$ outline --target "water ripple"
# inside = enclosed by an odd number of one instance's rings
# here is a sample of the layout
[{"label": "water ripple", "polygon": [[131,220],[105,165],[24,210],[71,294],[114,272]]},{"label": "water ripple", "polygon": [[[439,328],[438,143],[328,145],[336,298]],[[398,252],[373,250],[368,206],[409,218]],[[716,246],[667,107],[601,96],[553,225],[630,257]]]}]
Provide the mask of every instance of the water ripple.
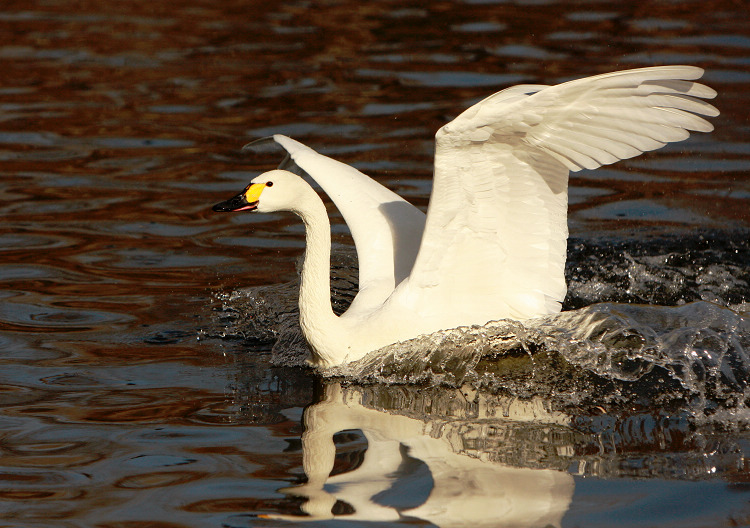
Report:
[{"label": "water ripple", "polygon": [[114,324],[121,324],[134,320],[133,315],[105,311],[101,309],[79,309],[62,306],[63,301],[58,298],[47,303],[42,300],[38,300],[23,302],[19,300],[6,301],[0,304],[0,326],[6,326],[29,331],[53,330],[70,332],[77,331],[86,331]]}]

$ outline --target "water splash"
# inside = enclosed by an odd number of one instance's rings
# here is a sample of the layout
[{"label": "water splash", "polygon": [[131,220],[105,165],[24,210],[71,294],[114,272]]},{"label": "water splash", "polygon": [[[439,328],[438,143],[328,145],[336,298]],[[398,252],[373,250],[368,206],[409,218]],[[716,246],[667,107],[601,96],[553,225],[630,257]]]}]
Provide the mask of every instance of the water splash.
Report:
[{"label": "water splash", "polygon": [[483,326],[461,328],[421,337],[382,349],[354,363],[330,369],[326,373],[361,382],[437,384],[456,387],[466,384],[496,393],[509,393],[520,397],[547,396],[565,407],[582,406],[610,408],[626,405],[642,408],[687,404],[697,412],[708,413],[720,409],[744,407],[750,379],[750,319],[731,310],[703,301],[678,307],[638,306],[604,303],[528,322],[498,321]]},{"label": "water splash", "polygon": [[[360,383],[411,384],[473,388],[527,398],[542,395],[552,399],[560,408],[645,409],[652,407],[687,409],[695,419],[747,420],[747,402],[750,397],[750,316],[747,311],[750,294],[750,274],[745,263],[750,261],[749,236],[733,232],[687,237],[661,237],[639,242],[572,242],[568,266],[569,292],[564,313],[521,323],[507,320],[440,332],[391,345],[350,364],[327,369],[322,374]],[[242,290],[220,297],[224,334],[273,342],[272,363],[286,366],[304,364],[308,350],[297,323],[297,283]],[[355,256],[349,251],[334,256],[332,299],[338,313],[344,310],[356,291]]]}]

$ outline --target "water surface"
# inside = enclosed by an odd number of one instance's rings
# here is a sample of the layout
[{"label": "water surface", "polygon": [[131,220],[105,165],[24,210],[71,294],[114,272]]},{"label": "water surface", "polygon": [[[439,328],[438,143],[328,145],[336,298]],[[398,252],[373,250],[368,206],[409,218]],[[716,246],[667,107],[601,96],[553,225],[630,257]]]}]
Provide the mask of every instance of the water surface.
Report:
[{"label": "water surface", "polygon": [[[0,367],[0,515],[4,526],[277,526],[306,515],[325,525],[547,526],[740,526],[749,524],[744,365],[737,363],[748,345],[741,313],[747,310],[750,213],[748,95],[750,84],[750,29],[744,7],[737,2],[441,2],[416,6],[407,2],[134,1],[122,3],[8,0],[0,8]],[[680,328],[654,322],[687,320],[710,360],[720,350],[729,370],[696,361],[718,377],[686,378],[704,399],[682,385],[660,392],[615,382],[630,371],[582,362],[572,369],[575,347],[541,357],[527,354],[556,336],[543,328],[487,370],[481,360],[448,381],[437,347],[430,376],[418,385],[323,381],[306,368],[282,366],[270,335],[281,319],[293,327],[294,286],[295,264],[304,244],[301,224],[291,216],[214,215],[209,207],[241,189],[252,176],[279,163],[276,154],[248,156],[239,147],[258,136],[281,132],[365,171],[423,208],[429,196],[434,131],[485,95],[515,83],[554,83],[589,74],[666,63],[694,64],[706,68],[705,82],[719,91],[716,131],[612,167],[571,177],[570,310],[606,302],[678,306],[666,316],[634,314],[629,351]],[[250,325],[238,315],[237,290],[271,284],[275,310]],[[342,222],[331,207],[337,249],[351,245]],[[349,264],[341,265],[340,291],[352,287]],[[646,388],[671,381],[660,365]],[[285,351],[300,346],[288,332]]]}]

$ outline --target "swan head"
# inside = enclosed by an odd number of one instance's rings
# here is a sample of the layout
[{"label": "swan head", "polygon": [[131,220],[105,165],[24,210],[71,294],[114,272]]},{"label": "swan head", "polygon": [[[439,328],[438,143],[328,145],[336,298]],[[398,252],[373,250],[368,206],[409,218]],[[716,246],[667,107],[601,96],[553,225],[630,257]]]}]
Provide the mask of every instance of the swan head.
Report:
[{"label": "swan head", "polygon": [[259,212],[296,211],[300,203],[304,201],[307,195],[313,189],[298,176],[290,172],[282,170],[273,170],[255,177],[243,191],[228,200],[219,203],[213,206],[213,211],[224,212],[255,211]]}]

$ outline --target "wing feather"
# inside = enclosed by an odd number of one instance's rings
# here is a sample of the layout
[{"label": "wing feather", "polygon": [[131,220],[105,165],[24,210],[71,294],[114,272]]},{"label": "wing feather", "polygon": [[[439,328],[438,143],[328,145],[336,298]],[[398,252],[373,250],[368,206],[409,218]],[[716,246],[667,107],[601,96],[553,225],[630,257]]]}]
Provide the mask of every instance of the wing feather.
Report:
[{"label": "wing feather", "polygon": [[359,292],[348,311],[349,315],[370,311],[380,306],[402,280],[411,272],[425,223],[424,213],[384,186],[352,167],[318,153],[297,141],[282,135],[274,135],[273,139],[285,149],[293,161],[316,181],[331,199],[341,213],[350,230],[356,247],[359,266]]},{"label": "wing feather", "polygon": [[566,291],[564,273],[567,239],[567,187],[569,171],[595,168],[688,138],[691,131],[708,132],[714,128],[704,117],[719,115],[716,108],[701,99],[715,97],[715,90],[692,81],[702,76],[702,69],[689,66],[666,66],[616,72],[567,82],[556,86],[533,85],[509,88],[491,96],[464,112],[437,132],[434,183],[421,245],[412,273],[396,291],[402,302],[425,317],[439,319],[444,327],[479,323],[503,317],[527,318],[558,311]]}]

